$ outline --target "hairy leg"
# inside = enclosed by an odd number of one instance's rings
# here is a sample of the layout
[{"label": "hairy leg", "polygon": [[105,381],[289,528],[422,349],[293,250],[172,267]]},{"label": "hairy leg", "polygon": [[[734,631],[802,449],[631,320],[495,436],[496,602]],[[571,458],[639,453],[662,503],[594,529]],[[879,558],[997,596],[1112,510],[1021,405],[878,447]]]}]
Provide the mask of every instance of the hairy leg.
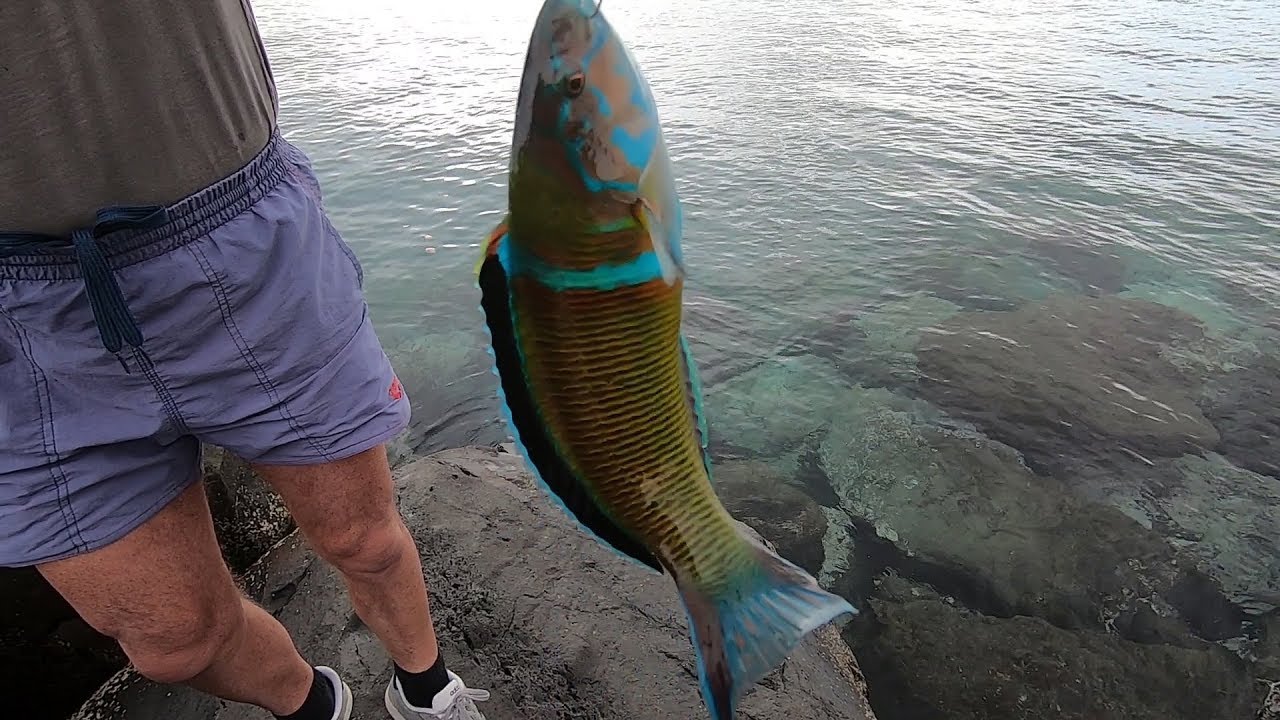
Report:
[{"label": "hairy leg", "polygon": [[434,665],[439,650],[429,611],[427,590],[417,548],[396,507],[393,483],[384,446],[379,446],[350,458],[333,463],[311,466],[255,465],[255,470],[281,494],[303,535],[326,561],[330,562],[343,576],[358,615],[380,640],[394,661],[407,672],[421,672]]},{"label": "hairy leg", "polygon": [[139,673],[159,683],[185,684],[224,699],[253,704],[281,716],[300,708],[312,684],[313,670],[298,652],[285,628],[271,615],[242,596],[221,556],[202,483],[196,483],[146,523],[111,545],[87,554],[39,566],[39,570],[92,627],[117,640]]}]

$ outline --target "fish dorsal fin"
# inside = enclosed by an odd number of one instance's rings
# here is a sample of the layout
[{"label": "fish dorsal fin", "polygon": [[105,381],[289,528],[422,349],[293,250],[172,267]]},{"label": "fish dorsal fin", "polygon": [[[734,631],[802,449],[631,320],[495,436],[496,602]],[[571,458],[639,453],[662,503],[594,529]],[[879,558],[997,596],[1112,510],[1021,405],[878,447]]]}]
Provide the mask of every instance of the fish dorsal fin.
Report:
[{"label": "fish dorsal fin", "polygon": [[589,490],[559,453],[540,416],[527,382],[515,332],[515,315],[511,306],[509,282],[496,246],[505,239],[500,237],[494,241],[495,252],[487,254],[480,264],[478,279],[495,362],[495,372],[500,382],[500,394],[507,417],[522,453],[532,466],[544,489],[562,504],[564,510],[600,541],[618,552],[662,573],[662,565],[648,549],[615,523],[599,506]]}]

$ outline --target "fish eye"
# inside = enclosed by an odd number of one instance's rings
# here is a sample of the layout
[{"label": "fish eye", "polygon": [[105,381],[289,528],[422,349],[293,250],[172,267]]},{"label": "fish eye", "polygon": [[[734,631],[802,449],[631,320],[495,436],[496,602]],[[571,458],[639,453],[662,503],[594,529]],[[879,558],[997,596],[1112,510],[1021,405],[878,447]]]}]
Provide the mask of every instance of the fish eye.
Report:
[{"label": "fish eye", "polygon": [[571,98],[575,98],[581,95],[585,88],[585,75],[581,72],[577,72],[567,76],[564,80],[564,92]]}]

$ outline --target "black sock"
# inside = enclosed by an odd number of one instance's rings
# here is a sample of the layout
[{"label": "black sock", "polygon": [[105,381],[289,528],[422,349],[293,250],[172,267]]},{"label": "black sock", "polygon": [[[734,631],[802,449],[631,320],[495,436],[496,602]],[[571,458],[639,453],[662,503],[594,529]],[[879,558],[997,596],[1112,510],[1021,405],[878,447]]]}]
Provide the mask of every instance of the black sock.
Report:
[{"label": "black sock", "polygon": [[328,679],[313,668],[313,678],[311,687],[308,695],[301,707],[293,713],[285,716],[275,715],[278,720],[331,720],[334,714],[336,698],[333,686]]},{"label": "black sock", "polygon": [[415,707],[430,708],[435,696],[449,684],[450,679],[447,673],[442,652],[433,665],[425,671],[418,673],[410,673],[395,663],[394,670],[406,700]]}]

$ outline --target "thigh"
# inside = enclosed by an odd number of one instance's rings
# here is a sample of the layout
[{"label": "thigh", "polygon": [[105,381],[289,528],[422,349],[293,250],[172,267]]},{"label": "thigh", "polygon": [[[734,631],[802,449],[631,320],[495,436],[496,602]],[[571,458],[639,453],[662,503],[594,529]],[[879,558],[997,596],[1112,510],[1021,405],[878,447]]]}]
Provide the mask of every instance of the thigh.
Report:
[{"label": "thigh", "polygon": [[175,373],[191,382],[182,392],[182,402],[193,431],[206,442],[222,446],[253,463],[308,466],[345,459],[380,445],[404,430],[409,420],[409,403],[373,327],[363,293],[360,264],[325,214],[309,164],[297,149],[283,143],[277,146],[290,172],[254,206],[186,248],[208,278],[218,325],[186,358],[175,358]]},{"label": "thigh", "polygon": [[128,645],[148,644],[161,647],[198,635],[228,615],[239,611],[240,594],[220,554],[202,484],[192,485],[151,518],[114,543],[88,553],[40,565],[38,569],[90,625]]},{"label": "thigh", "polygon": [[199,447],[161,396],[162,380],[133,361],[129,372],[102,347],[79,278],[16,278],[6,276],[10,268],[0,267],[0,566],[27,566],[87,553],[106,546],[142,524],[198,478]]},{"label": "thigh", "polygon": [[401,521],[396,503],[394,488],[385,447],[378,446],[351,457],[332,462],[308,466],[254,464],[254,468],[281,496],[304,535],[326,556],[349,557],[368,551],[370,539],[385,540],[384,535],[396,532]]}]

